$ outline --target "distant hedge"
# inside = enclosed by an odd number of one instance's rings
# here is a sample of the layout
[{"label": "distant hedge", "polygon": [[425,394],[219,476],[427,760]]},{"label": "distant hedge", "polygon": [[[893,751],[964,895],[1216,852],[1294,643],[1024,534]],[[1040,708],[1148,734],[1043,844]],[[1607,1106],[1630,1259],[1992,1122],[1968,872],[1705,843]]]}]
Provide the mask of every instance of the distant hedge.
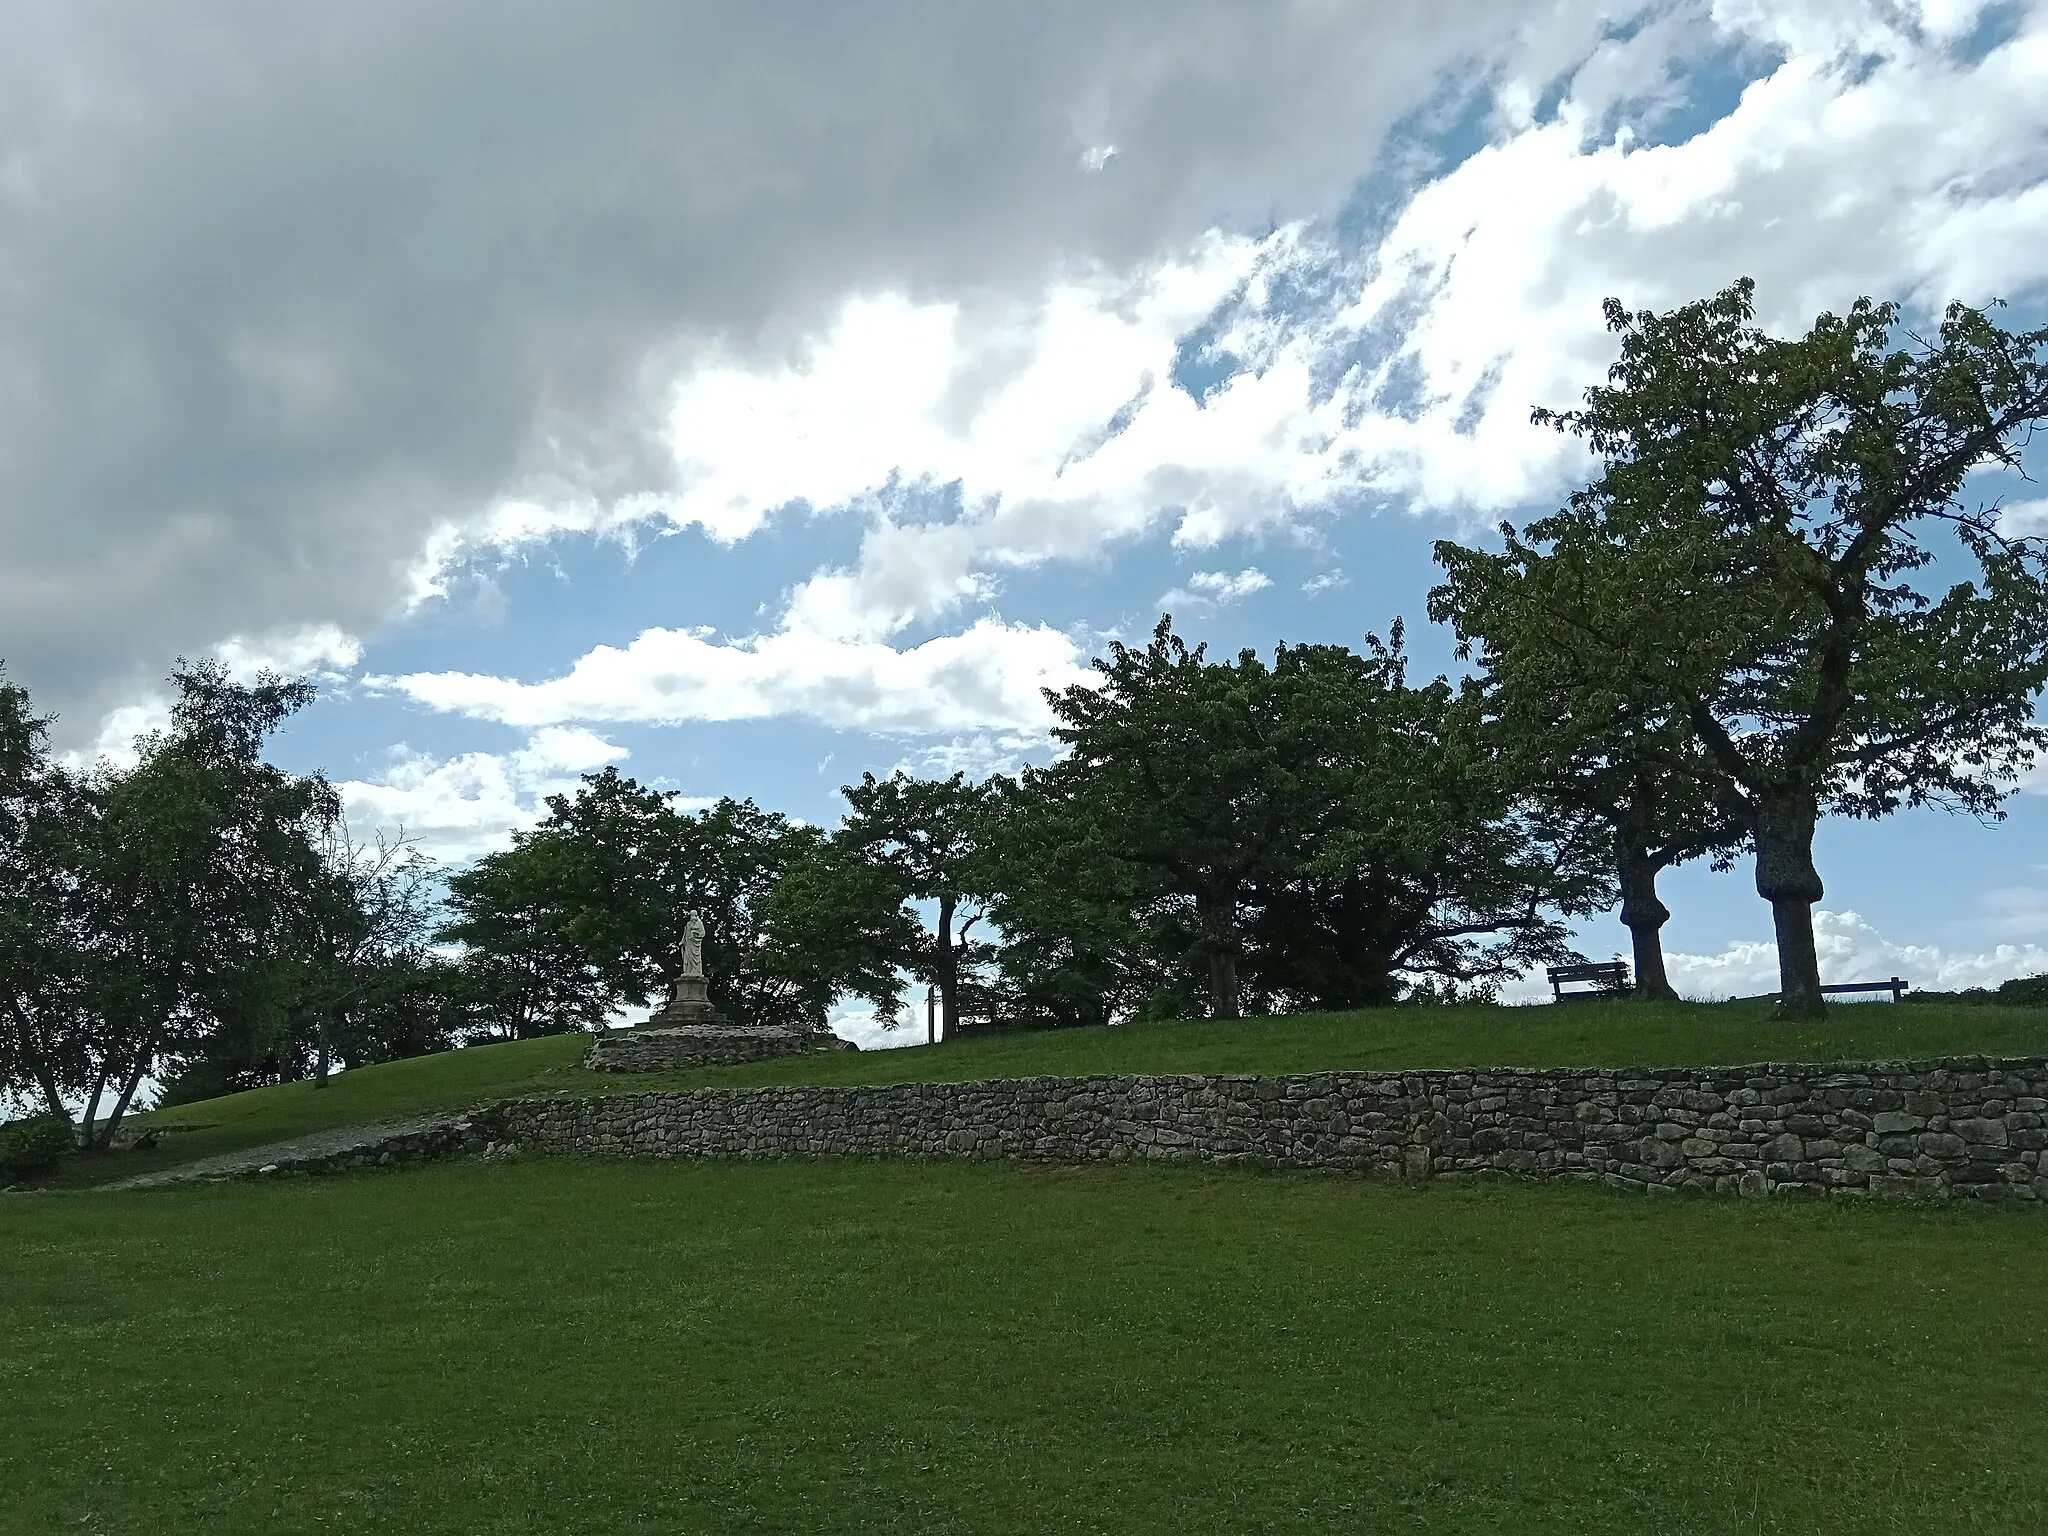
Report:
[{"label": "distant hedge", "polygon": [[2048,974],[2009,980],[1994,989],[1974,988],[1953,992],[1915,990],[1906,994],[1904,1001],[1910,1002],[2013,1006],[2048,1007]]}]

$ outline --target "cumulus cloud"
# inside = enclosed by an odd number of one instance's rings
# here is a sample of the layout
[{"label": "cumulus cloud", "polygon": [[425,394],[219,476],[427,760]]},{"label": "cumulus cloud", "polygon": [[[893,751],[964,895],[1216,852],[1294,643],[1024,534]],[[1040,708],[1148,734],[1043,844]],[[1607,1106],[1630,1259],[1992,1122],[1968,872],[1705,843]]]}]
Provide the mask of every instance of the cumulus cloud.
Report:
[{"label": "cumulus cloud", "polygon": [[1061,687],[1085,677],[1075,640],[1050,628],[982,619],[959,634],[940,636],[900,650],[879,642],[849,641],[797,629],[721,644],[705,632],[650,628],[624,648],[600,646],[580,657],[563,677],[532,683],[476,673],[418,673],[375,681],[432,708],[525,727],[575,721],[678,722],[796,716],[839,727],[886,733],[947,733],[984,730],[1041,730],[1050,718],[1040,689]]},{"label": "cumulus cloud", "polygon": [[260,638],[236,635],[218,645],[215,653],[237,681],[248,681],[264,670],[292,677],[339,678],[355,667],[362,657],[362,642],[331,624],[312,624],[285,629]]},{"label": "cumulus cloud", "polygon": [[1571,0],[1535,16],[1510,0],[1334,7],[1317,0],[1066,0],[1021,7],[767,0],[743,6],[497,7],[486,26],[454,0],[373,0],[291,16],[219,0],[168,8],[24,0],[0,20],[0,519],[10,556],[0,574],[0,648],[15,675],[76,724],[160,671],[165,657],[305,623],[367,636],[408,601],[431,596],[457,552],[567,529],[597,533],[650,516],[644,497],[695,497],[712,527],[742,519],[664,441],[697,366],[768,370],[828,328],[849,294],[906,294],[997,309],[1044,294],[1069,269],[1138,272],[1218,228],[1252,230],[1333,207],[1394,122],[1450,79],[1482,75],[1537,25],[1592,47],[1611,6]]},{"label": "cumulus cloud", "polygon": [[[1996,984],[2010,978],[2048,972],[2048,947],[2035,943],[2002,943],[1987,951],[1963,952],[1932,945],[1893,943],[1856,912],[1815,912],[1816,943],[1824,983],[1874,981],[1900,976],[1919,989],[1944,991]],[[1750,941],[1733,944],[1717,955],[1667,954],[1666,965],[1674,985],[1683,996],[1705,999],[1758,995],[1777,990],[1777,954],[1774,942]]]},{"label": "cumulus cloud", "polygon": [[402,836],[442,863],[461,864],[508,845],[514,831],[531,825],[544,815],[547,795],[574,792],[581,775],[628,757],[628,751],[584,729],[549,727],[532,733],[525,747],[510,753],[471,752],[441,759],[401,747],[393,749],[386,771],[376,780],[347,780],[338,785],[352,830],[360,837]]},{"label": "cumulus cloud", "polygon": [[[1685,9],[1575,54],[1568,29],[1494,81],[1494,137],[1474,153],[1395,200],[1382,233],[1360,246],[1310,217],[1257,237],[1212,233],[1174,259],[1062,282],[1029,303],[990,307],[877,295],[851,300],[790,362],[720,365],[683,376],[669,426],[684,485],[662,514],[737,538],[788,502],[856,510],[871,526],[855,567],[823,573],[798,603],[833,613],[842,633],[879,635],[985,597],[1003,568],[1086,558],[1162,528],[1191,550],[1371,501],[1470,518],[1545,503],[1585,469],[1578,447],[1529,421],[1532,405],[1569,405],[1612,356],[1599,305],[1611,293],[1638,307],[1677,304],[1754,274],[1767,323],[1788,330],[1867,291],[1920,305],[2040,293],[2048,269],[2048,10],[2014,11],[2010,36],[1987,51],[1962,46],[1983,6],[1903,7]],[[1690,133],[1657,137],[1686,98],[1685,65],[1712,49],[1770,60],[1727,112]],[[2007,510],[2009,524],[2040,516],[2032,503]]]},{"label": "cumulus cloud", "polygon": [[1999,511],[1998,525],[2001,532],[2010,538],[2048,538],[2048,499],[2031,499],[2004,505]]},{"label": "cumulus cloud", "polygon": [[1271,579],[1256,568],[1246,568],[1237,572],[1204,571],[1191,574],[1185,587],[1171,589],[1158,599],[1161,607],[1170,611],[1176,608],[1225,606],[1237,602],[1272,585]]}]

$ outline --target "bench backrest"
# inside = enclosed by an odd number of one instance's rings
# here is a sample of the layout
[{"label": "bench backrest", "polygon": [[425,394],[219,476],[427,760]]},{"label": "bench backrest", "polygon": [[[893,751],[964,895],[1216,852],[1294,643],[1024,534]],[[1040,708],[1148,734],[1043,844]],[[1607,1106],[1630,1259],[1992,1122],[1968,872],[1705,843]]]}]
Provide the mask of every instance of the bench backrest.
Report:
[{"label": "bench backrest", "polygon": [[1549,967],[1547,974],[1550,981],[1600,980],[1625,978],[1627,969],[1625,962],[1613,962]]}]

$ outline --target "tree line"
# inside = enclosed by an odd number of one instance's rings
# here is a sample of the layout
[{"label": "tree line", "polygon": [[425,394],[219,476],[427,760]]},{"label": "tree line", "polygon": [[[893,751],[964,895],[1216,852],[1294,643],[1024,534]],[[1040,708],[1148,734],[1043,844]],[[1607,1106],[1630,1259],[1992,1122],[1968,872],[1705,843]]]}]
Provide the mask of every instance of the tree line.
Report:
[{"label": "tree line", "polygon": [[1686,860],[1749,861],[1778,937],[1781,1014],[1809,1018],[1823,1009],[1811,915],[1824,890],[1812,849],[1819,820],[1935,804],[1993,818],[2044,738],[2032,710],[2048,675],[2048,569],[2041,546],[1965,500],[1965,477],[1990,465],[2013,469],[2048,407],[2048,330],[2010,331],[1988,311],[1953,305],[1930,337],[1903,330],[1894,307],[1864,300],[1790,341],[1760,331],[1746,282],[1666,314],[1607,308],[1620,359],[1578,410],[1536,416],[1587,444],[1600,472],[1562,507],[1483,550],[1440,541],[1429,616],[1453,628],[1466,675],[1412,680],[1400,622],[1358,648],[1296,644],[1214,658],[1162,620],[1144,645],[1111,644],[1086,682],[1048,693],[1059,751],[1051,764],[983,781],[864,775],[832,829],[729,798],[695,812],[615,771],[591,775],[504,850],[444,876],[403,843],[356,843],[331,784],[269,765],[264,740],[312,695],[307,684],[181,664],[170,727],[139,741],[132,766],[63,767],[23,691],[0,680],[0,1088],[56,1106],[81,1099],[103,1138],[152,1075],[191,1097],[482,1039],[587,1028],[667,996],[685,912],[703,916],[712,1000],[733,1019],[821,1027],[835,1000],[854,995],[893,1015],[909,983],[933,988],[948,1036],[975,1026],[1052,1027],[1486,997],[1533,966],[1570,960],[1573,923],[1614,906],[1633,939],[1635,991],[1667,998],[1658,876]]}]

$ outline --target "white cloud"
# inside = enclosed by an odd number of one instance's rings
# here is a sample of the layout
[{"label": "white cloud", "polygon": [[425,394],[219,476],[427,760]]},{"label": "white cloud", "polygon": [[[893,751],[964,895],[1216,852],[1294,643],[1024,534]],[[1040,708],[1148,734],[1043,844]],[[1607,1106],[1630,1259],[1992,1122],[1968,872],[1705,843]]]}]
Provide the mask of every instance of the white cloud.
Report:
[{"label": "white cloud", "polygon": [[1017,626],[983,618],[959,634],[941,636],[901,650],[873,641],[848,641],[794,629],[727,643],[714,642],[707,631],[649,629],[623,649],[602,645],[585,654],[561,677],[537,684],[472,673],[421,673],[371,682],[392,687],[429,707],[525,727],[579,721],[683,722],[797,715],[837,727],[907,733],[1042,729],[1049,717],[1040,689],[1061,687],[1085,677],[1074,639],[1050,628]]},{"label": "white cloud", "polygon": [[1714,290],[1743,272],[1756,276],[1765,320],[1789,329],[1866,291],[1936,306],[1954,296],[1975,301],[2037,289],[2048,276],[2048,12],[2031,7],[2017,37],[1974,64],[1944,51],[1950,26],[1898,27],[1869,7],[1774,7],[1721,6],[1714,17],[1728,37],[1789,50],[1781,65],[1748,88],[1733,111],[1682,144],[1639,145],[1629,132],[1599,134],[1607,99],[1574,89],[1552,123],[1528,126],[1476,154],[1412,199],[1372,258],[1370,276],[1341,326],[1358,330],[1398,322],[1406,334],[1395,357],[1352,386],[1362,401],[1404,367],[1418,410],[1368,409],[1336,445],[1355,454],[1369,482],[1430,508],[1505,509],[1548,492],[1571,462],[1553,435],[1528,423],[1532,404],[1568,405],[1611,355],[1597,306],[1610,293],[1636,307],[1672,305]]},{"label": "white cloud", "polygon": [[1177,608],[1222,606],[1231,604],[1271,586],[1271,579],[1256,568],[1247,568],[1237,572],[1207,571],[1193,573],[1185,587],[1172,589],[1160,597],[1159,606],[1170,611]]},{"label": "white cloud", "polygon": [[1305,595],[1316,596],[1327,591],[1340,589],[1348,585],[1350,579],[1341,569],[1318,574],[1302,583],[1301,589]]},{"label": "white cloud", "polygon": [[[1499,137],[1409,198],[1372,250],[1345,253],[1304,222],[1257,239],[1213,234],[1175,261],[1066,279],[1032,305],[981,307],[878,293],[853,300],[791,360],[766,369],[727,358],[683,376],[669,423],[683,488],[659,515],[738,539],[783,505],[858,509],[871,523],[855,568],[822,572],[795,594],[793,624],[869,640],[989,597],[1003,568],[1083,558],[1164,527],[1185,548],[1203,548],[1366,498],[1469,517],[1550,499],[1583,470],[1578,448],[1528,420],[1533,404],[1569,405],[1612,356],[1598,306],[1611,293],[1637,306],[1681,303],[1753,273],[1768,324],[1791,328],[1866,291],[1930,304],[2036,290],[2048,273],[2048,10],[2029,8],[2012,39],[1975,61],[1950,49],[1970,5],[1932,6],[1907,25],[1896,8],[1727,6],[1672,15],[1584,54],[1530,57],[1498,90]],[[1681,143],[1645,143],[1643,132],[1681,99],[1678,65],[1719,41],[1784,55],[1725,116]],[[1185,338],[1220,313],[1209,354],[1226,373],[1199,402],[1172,383]],[[1546,69],[1577,69],[1553,118],[1533,120]]]},{"label": "white cloud", "polygon": [[476,751],[441,760],[403,747],[392,750],[390,765],[378,780],[348,780],[339,784],[351,826],[361,836],[402,834],[438,861],[461,864],[508,845],[513,831],[532,825],[544,815],[547,795],[574,792],[580,775],[628,757],[628,751],[582,729],[551,727],[535,731],[523,749],[503,754]]},{"label": "white cloud", "polygon": [[362,642],[333,624],[315,624],[286,629],[258,638],[235,636],[215,647],[217,655],[235,681],[248,682],[265,669],[291,677],[319,676],[333,678],[344,674],[361,660]]},{"label": "white cloud", "polygon": [[1999,511],[1998,525],[2000,532],[2011,538],[2048,538],[2048,499],[2034,499],[2005,505]]},{"label": "white cloud", "polygon": [[59,753],[60,759],[74,771],[85,771],[102,762],[121,769],[132,768],[139,759],[134,743],[143,736],[168,729],[171,723],[171,708],[168,700],[160,696],[151,696],[141,701],[116,707],[103,716],[95,734],[79,747]]},{"label": "white cloud", "polygon": [[921,745],[898,762],[895,768],[918,777],[942,779],[961,772],[971,781],[981,782],[996,774],[1015,776],[1026,764],[1044,765],[1051,757],[1054,743],[1042,732],[994,731],[960,735]]},{"label": "white cloud", "polygon": [[[1874,981],[1900,976],[1918,989],[1947,991],[1996,984],[2009,978],[2048,972],[2048,947],[2035,943],[2002,943],[1987,951],[1960,952],[1933,945],[1898,944],[1887,939],[1856,912],[1815,912],[1816,943],[1824,983]],[[1666,966],[1674,985],[1683,996],[1706,999],[1757,995],[1777,990],[1777,946],[1768,940],[1733,943],[1717,955],[1666,954]]]},{"label": "white cloud", "polygon": [[[1594,47],[1611,2],[1331,5],[1325,0],[1132,0],[1096,7],[791,3],[520,10],[494,15],[486,53],[461,6],[349,6],[314,27],[279,27],[237,5],[111,13],[60,5],[9,26],[0,60],[0,217],[9,233],[0,304],[0,511],[8,552],[0,577],[9,670],[62,715],[85,722],[177,653],[309,621],[364,635],[434,589],[463,549],[660,517],[632,499],[679,489],[650,440],[685,361],[713,343],[728,365],[769,375],[855,293],[1025,307],[1068,267],[1130,271],[1221,226],[1248,230],[1334,208],[1404,113],[1517,53],[1524,29]],[[763,487],[713,478],[692,491],[718,527]]]},{"label": "white cloud", "polygon": [[863,1001],[845,1000],[833,1008],[828,1017],[827,1026],[842,1039],[850,1041],[864,1051],[896,1049],[927,1044],[922,1012],[921,993],[915,993],[916,1001],[908,1001],[893,1022],[876,1012],[872,1005]]}]

